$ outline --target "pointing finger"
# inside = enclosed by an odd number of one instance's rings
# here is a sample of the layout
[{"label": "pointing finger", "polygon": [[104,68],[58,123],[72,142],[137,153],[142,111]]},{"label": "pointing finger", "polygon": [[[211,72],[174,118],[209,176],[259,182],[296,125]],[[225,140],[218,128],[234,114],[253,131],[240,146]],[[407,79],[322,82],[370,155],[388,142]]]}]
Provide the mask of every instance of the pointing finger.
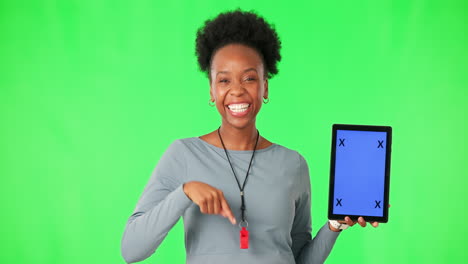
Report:
[{"label": "pointing finger", "polygon": [[236,220],[228,204],[223,195],[221,198],[221,205],[222,215],[224,214],[231,222],[233,225],[236,224]]},{"label": "pointing finger", "polygon": [[227,217],[226,213],[223,211],[221,207],[220,208],[220,215],[225,218]]}]

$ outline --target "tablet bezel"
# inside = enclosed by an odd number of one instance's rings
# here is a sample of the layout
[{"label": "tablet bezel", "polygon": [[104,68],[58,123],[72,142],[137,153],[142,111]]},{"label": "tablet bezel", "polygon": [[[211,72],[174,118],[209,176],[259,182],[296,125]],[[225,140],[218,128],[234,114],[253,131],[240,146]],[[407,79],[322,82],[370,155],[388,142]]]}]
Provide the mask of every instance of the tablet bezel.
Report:
[{"label": "tablet bezel", "polygon": [[333,124],[332,129],[331,161],[330,164],[330,176],[329,193],[328,218],[332,220],[344,220],[344,216],[349,216],[355,222],[361,215],[349,215],[333,214],[334,198],[335,170],[336,148],[336,140],[337,130],[345,130],[366,131],[387,132],[386,145],[385,177],[384,190],[383,217],[362,215],[366,221],[371,222],[379,222],[384,223],[388,222],[389,189],[390,181],[391,148],[392,138],[392,127],[388,126],[355,125],[343,124]]}]

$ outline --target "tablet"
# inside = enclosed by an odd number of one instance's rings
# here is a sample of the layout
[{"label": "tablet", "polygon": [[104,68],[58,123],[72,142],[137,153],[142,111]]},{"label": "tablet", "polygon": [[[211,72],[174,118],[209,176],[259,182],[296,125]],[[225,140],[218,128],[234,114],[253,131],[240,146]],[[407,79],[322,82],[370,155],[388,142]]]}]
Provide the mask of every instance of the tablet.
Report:
[{"label": "tablet", "polygon": [[375,126],[334,124],[332,130],[332,139],[329,196],[328,218],[335,220],[343,220],[345,216],[349,216],[352,220],[356,221],[360,215],[367,221],[388,222],[389,184],[390,186],[390,165],[391,151],[392,129],[390,126]]}]

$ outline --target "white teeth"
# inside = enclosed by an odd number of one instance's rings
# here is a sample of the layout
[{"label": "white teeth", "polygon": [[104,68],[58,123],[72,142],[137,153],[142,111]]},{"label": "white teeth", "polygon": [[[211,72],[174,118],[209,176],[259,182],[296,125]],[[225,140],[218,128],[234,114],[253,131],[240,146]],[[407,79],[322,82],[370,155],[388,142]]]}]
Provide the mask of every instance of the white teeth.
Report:
[{"label": "white teeth", "polygon": [[246,111],[250,105],[251,104],[244,103],[242,104],[232,104],[228,105],[228,108],[233,112],[237,113]]}]

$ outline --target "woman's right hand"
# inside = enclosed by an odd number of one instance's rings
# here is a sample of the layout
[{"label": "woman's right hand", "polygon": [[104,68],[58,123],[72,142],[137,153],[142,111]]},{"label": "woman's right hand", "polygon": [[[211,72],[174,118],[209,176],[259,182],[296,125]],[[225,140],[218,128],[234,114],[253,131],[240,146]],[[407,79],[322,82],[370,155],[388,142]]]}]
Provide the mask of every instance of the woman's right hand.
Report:
[{"label": "woman's right hand", "polygon": [[206,214],[218,214],[224,217],[229,219],[233,225],[236,224],[236,220],[226,200],[222,191],[211,186],[205,183],[196,181],[192,181],[184,184],[182,189],[189,199],[199,206],[201,213]]}]

